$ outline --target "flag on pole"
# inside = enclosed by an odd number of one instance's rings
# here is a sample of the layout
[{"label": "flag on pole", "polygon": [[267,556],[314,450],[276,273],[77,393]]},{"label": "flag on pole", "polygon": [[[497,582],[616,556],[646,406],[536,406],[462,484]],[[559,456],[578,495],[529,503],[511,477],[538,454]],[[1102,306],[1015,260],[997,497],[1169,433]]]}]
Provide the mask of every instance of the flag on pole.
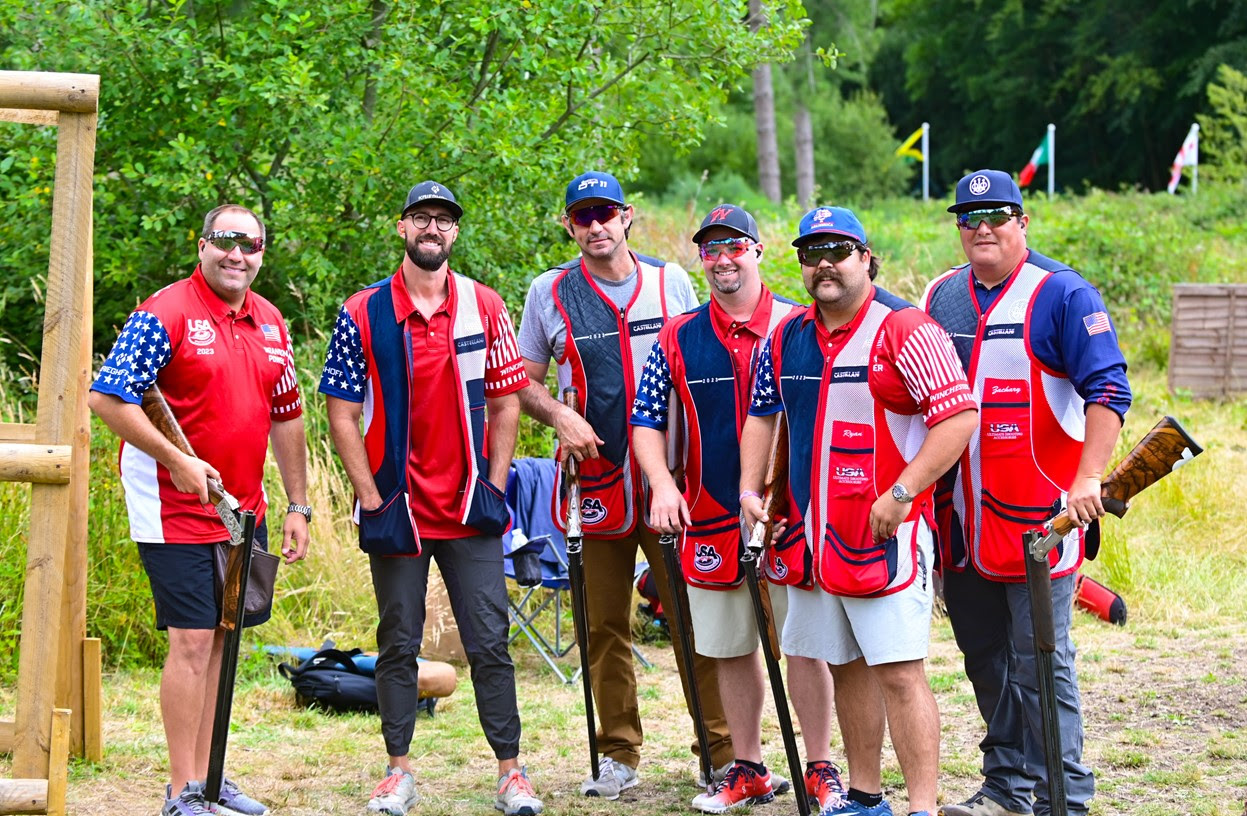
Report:
[{"label": "flag on pole", "polygon": [[1180,149],[1174,159],[1171,170],[1171,176],[1167,187],[1169,194],[1174,194],[1181,178],[1184,166],[1198,166],[1198,137],[1199,125],[1193,123]]},{"label": "flag on pole", "polygon": [[922,151],[913,147],[921,138],[923,134],[923,127],[919,127],[916,131],[901,144],[895,151],[895,155],[899,157],[909,157],[921,162],[924,158]]},{"label": "flag on pole", "polygon": [[1039,166],[1047,164],[1049,160],[1049,137],[1046,133],[1043,139],[1033,152],[1026,166],[1020,171],[1018,181],[1019,187],[1026,187],[1033,179]]}]

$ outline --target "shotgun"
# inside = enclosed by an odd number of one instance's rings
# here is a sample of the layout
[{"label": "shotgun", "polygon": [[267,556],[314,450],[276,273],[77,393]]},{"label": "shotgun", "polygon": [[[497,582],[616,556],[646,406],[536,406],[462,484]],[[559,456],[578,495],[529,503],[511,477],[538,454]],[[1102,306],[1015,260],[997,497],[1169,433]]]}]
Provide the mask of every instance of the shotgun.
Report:
[{"label": "shotgun", "polygon": [[[1027,587],[1030,600],[1036,656],[1043,742],[1050,808],[1053,816],[1065,816],[1068,812],[1053,659],[1056,643],[1051,580],[1048,553],[1076,526],[1064,512],[1047,521],[1042,530],[1031,530],[1023,535]],[[1122,518],[1129,508],[1131,500],[1145,489],[1203,452],[1203,448],[1191,438],[1174,418],[1166,416],[1139,442],[1101,483],[1102,499],[1106,512]]]},{"label": "shotgun", "polygon": [[[585,713],[592,778],[596,781],[599,777],[599,768],[593,695],[588,650],[589,635],[587,601],[583,562],[583,537],[581,515],[581,486],[579,468],[574,456],[569,453],[563,458],[564,482],[568,503],[566,526],[566,548],[568,559],[568,570],[574,625],[581,666],[581,679],[584,692]],[[567,387],[563,393],[563,403],[578,413],[578,390],[574,387]]]},{"label": "shotgun", "polygon": [[753,604],[756,624],[783,740],[798,810],[800,816],[810,816],[811,805],[803,787],[797,788],[804,776],[779,661],[780,651],[768,589],[760,572],[761,565],[765,563],[763,554],[765,547],[770,541],[774,528],[773,515],[777,497],[782,491],[787,468],[787,451],[784,414],[780,413],[775,421],[767,467],[763,500],[763,516],[754,526],[749,540],[741,555],[741,566]]}]

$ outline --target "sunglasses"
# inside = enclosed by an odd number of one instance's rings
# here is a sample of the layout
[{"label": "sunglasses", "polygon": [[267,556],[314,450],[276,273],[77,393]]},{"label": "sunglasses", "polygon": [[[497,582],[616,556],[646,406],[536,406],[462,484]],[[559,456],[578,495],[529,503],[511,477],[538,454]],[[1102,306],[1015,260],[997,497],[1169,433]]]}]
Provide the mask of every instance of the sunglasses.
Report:
[{"label": "sunglasses", "polygon": [[834,242],[799,247],[797,255],[802,266],[817,267],[824,259],[834,264],[842,262],[862,247],[857,241],[838,241]]},{"label": "sunglasses", "polygon": [[1011,207],[1001,207],[997,208],[969,211],[956,214],[956,222],[959,228],[966,230],[977,230],[981,223],[986,221],[990,227],[995,228],[1001,227],[1014,217],[1020,214]]},{"label": "sunglasses", "polygon": [[243,255],[252,255],[264,250],[264,241],[262,237],[252,236],[246,233],[233,231],[214,231],[204,236],[204,240],[223,252],[230,253],[236,246]]},{"label": "sunglasses", "polygon": [[700,244],[699,253],[702,260],[717,260],[723,253],[730,259],[734,260],[740,257],[755,245],[753,241],[744,237],[733,237],[713,240]]},{"label": "sunglasses", "polygon": [[566,215],[572,222],[581,227],[588,227],[595,221],[600,224],[605,224],[614,218],[624,209],[624,205],[609,204],[591,206],[570,212]]}]

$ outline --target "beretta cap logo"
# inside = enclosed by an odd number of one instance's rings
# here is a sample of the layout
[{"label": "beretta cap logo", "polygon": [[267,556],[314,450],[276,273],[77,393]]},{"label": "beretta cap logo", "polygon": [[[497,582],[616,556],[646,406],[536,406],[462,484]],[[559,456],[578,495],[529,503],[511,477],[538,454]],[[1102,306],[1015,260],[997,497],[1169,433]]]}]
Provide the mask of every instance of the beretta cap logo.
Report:
[{"label": "beretta cap logo", "polygon": [[977,175],[969,181],[968,189],[973,195],[980,196],[987,192],[990,188],[990,180],[984,175]]}]

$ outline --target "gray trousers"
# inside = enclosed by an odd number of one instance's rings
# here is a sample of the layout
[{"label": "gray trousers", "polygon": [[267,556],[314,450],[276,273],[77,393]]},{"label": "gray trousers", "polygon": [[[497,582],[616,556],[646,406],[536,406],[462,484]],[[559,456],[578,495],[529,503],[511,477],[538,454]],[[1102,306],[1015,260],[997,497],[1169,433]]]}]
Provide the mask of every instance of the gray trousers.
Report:
[{"label": "gray trousers", "polygon": [[389,756],[408,756],[413,735],[418,698],[418,656],[421,650],[426,611],[425,604],[430,561],[435,559],[445,584],[469,665],[478,714],[483,731],[499,761],[518,757],[521,726],[518,712],[513,662],[508,653],[508,621],[501,541],[498,537],[478,536],[458,539],[423,541],[420,557],[369,557],[379,616],[377,639],[380,651],[375,670],[383,736]]},{"label": "gray trousers", "polygon": [[[983,793],[1009,810],[1024,813],[1033,811],[1040,816],[1050,814],[1035,652],[1028,591],[1025,583],[1005,583],[986,580],[971,568],[961,573],[946,571],[944,578],[945,599],[956,640],[964,656],[966,673],[973,685],[979,709],[988,730],[980,746],[983,753]],[[1070,814],[1085,814],[1094,792],[1094,775],[1082,762],[1083,728],[1075,664],[1075,647],[1070,636],[1074,574],[1052,581],[1056,647],[1053,659],[1068,808]]]}]

